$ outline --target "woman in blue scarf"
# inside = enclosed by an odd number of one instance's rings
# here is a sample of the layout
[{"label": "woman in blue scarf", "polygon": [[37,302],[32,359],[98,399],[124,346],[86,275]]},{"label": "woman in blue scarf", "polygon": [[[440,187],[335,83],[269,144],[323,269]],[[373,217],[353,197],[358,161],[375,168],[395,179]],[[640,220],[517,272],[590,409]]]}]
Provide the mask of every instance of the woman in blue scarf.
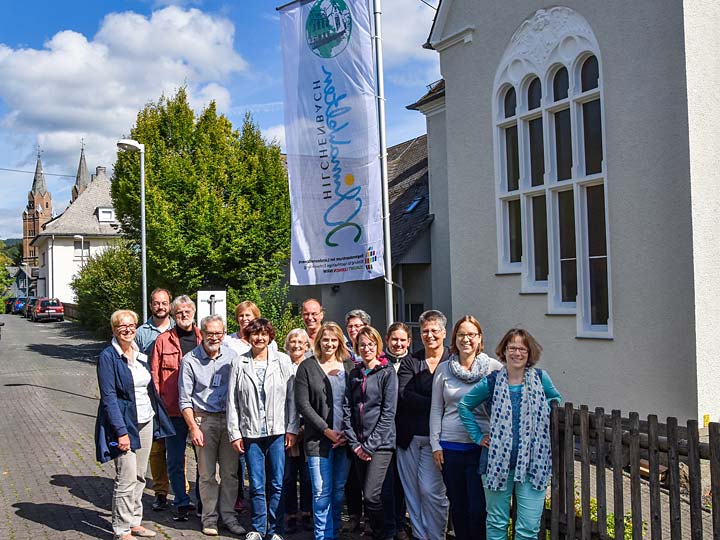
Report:
[{"label": "woman in blue scarf", "polygon": [[[548,483],[551,475],[550,416],[550,400],[560,401],[561,397],[546,372],[533,367],[539,360],[542,349],[529,332],[515,328],[507,332],[496,349],[497,357],[505,366],[480,381],[458,404],[458,413],[472,440],[488,449],[486,459],[480,459],[486,499],[487,517],[487,540],[506,540],[512,495],[514,490],[518,503],[515,531],[516,539],[529,540],[537,538]],[[488,402],[490,413],[490,433],[483,433],[472,411],[484,402]]]}]

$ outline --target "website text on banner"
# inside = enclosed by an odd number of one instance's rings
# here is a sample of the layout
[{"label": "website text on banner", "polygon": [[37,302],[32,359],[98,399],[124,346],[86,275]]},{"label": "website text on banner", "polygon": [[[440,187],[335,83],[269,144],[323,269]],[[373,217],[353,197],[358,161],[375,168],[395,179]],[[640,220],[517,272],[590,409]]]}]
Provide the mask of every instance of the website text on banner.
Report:
[{"label": "website text on banner", "polygon": [[372,279],[384,275],[381,189],[377,116],[375,98],[375,83],[369,10],[366,1],[317,0],[294,3],[281,10],[285,95],[285,128],[292,215],[291,285],[323,284]]}]

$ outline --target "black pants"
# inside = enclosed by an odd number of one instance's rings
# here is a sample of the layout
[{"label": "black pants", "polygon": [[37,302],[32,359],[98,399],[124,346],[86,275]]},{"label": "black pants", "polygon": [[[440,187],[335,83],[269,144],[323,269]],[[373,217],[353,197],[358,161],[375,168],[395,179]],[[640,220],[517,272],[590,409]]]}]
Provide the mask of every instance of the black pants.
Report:
[{"label": "black pants", "polygon": [[363,505],[362,484],[360,483],[355,459],[353,458],[350,462],[350,469],[345,488],[345,495],[348,513],[349,516],[357,516],[358,519],[363,515]]},{"label": "black pants", "polygon": [[373,455],[371,461],[364,461],[354,455],[358,477],[363,488],[363,493],[365,501],[365,507],[374,539],[379,540],[384,539],[385,523],[385,512],[383,508],[382,494],[384,481],[394,453],[392,450],[378,450]]}]

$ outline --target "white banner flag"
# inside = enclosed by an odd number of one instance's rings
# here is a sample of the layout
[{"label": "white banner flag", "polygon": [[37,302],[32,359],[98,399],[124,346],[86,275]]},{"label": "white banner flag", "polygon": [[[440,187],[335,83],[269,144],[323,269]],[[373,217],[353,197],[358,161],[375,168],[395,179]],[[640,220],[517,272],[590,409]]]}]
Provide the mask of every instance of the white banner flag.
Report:
[{"label": "white banner flag", "polygon": [[384,275],[381,188],[374,71],[369,10],[366,0],[307,0],[294,3],[281,10],[285,95],[285,130],[292,216],[291,285],[322,284],[371,279]]}]

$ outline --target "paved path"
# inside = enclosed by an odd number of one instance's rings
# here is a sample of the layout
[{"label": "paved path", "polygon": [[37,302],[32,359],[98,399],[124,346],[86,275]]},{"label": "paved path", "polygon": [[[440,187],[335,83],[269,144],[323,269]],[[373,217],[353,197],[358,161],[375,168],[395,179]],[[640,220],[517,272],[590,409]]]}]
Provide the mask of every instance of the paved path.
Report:
[{"label": "paved path", "polygon": [[[71,540],[92,538],[111,539],[110,512],[114,470],[112,463],[101,465],[95,462],[93,432],[99,397],[95,371],[95,359],[105,344],[89,337],[71,322],[33,323],[16,316],[0,315],[0,320],[5,322],[0,343],[0,540]],[[190,521],[179,525],[172,521],[170,512],[151,511],[152,492],[147,489],[144,501],[146,525],[158,532],[158,538],[206,539],[199,531],[199,519],[192,517]],[[291,536],[287,539],[308,540],[312,535],[305,533]],[[191,479],[194,475],[192,452],[188,452]],[[247,527],[248,516],[246,512],[241,519]]]}]

